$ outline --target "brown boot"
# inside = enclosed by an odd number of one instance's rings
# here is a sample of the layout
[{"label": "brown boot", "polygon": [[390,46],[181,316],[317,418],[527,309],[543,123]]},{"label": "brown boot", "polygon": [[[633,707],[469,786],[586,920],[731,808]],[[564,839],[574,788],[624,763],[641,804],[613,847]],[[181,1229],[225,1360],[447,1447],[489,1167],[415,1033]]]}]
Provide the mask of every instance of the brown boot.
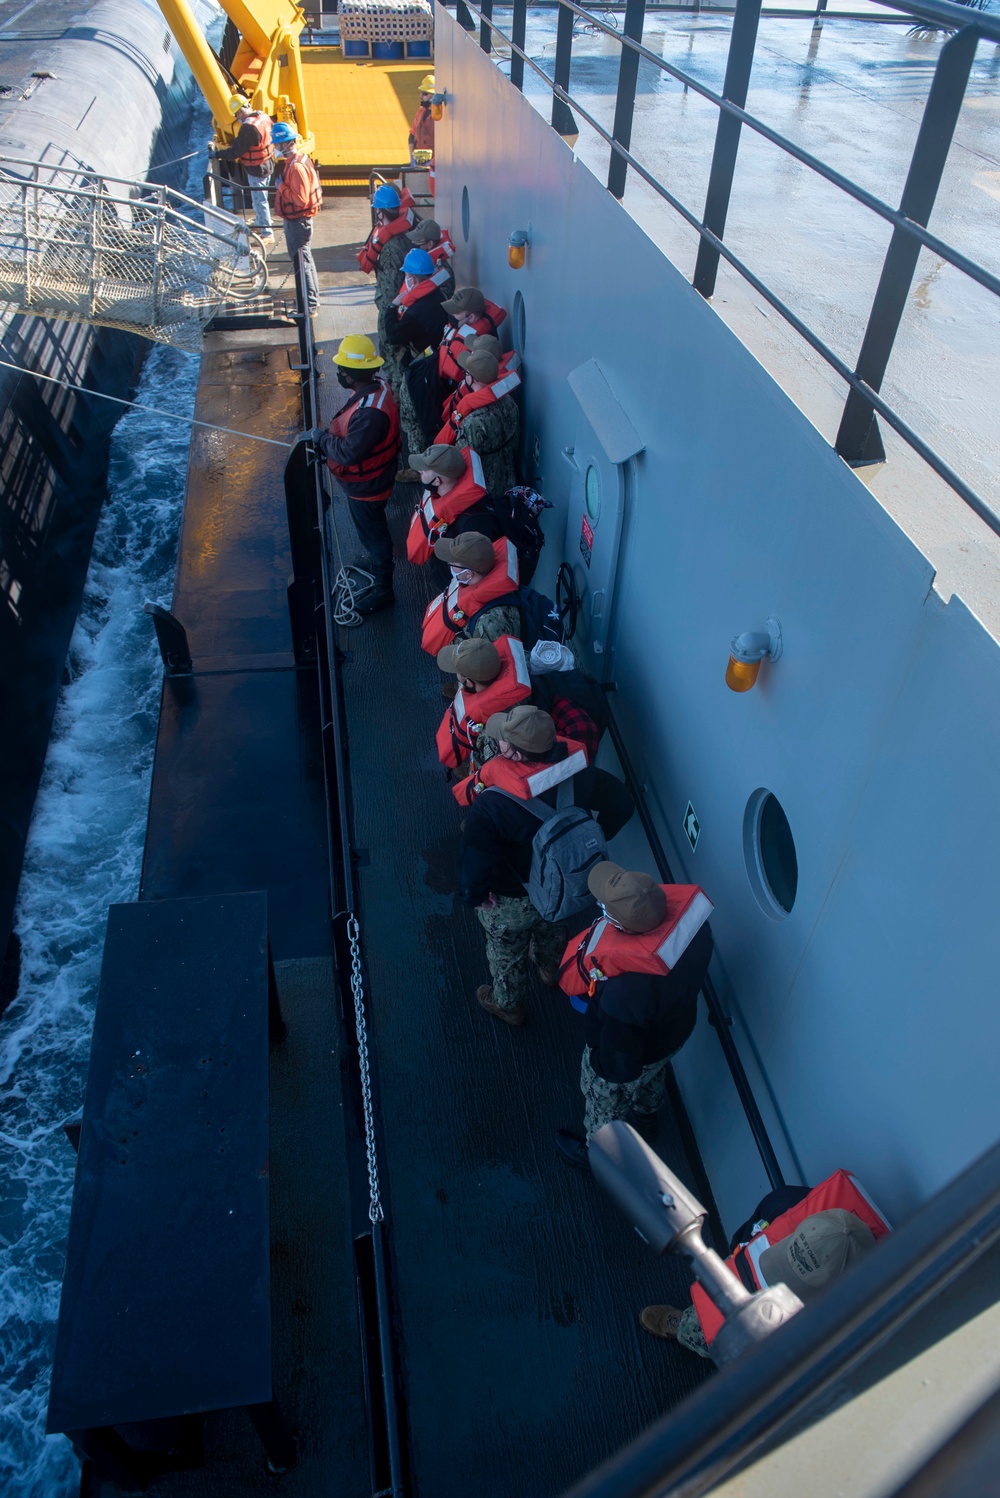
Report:
[{"label": "brown boot", "polygon": [[559,978],[559,971],[558,967],[542,965],[538,960],[532,947],[529,953],[530,960],[537,970],[539,978],[544,985],[551,988],[558,986]]},{"label": "brown boot", "polygon": [[504,1008],[493,1001],[493,985],[482,985],[477,988],[476,995],[476,1001],[483,1010],[502,1020],[507,1024],[515,1027],[522,1026],[525,1022],[527,1015],[525,1008]]},{"label": "brown boot", "polygon": [[665,1340],[676,1341],[680,1322],[683,1312],[678,1308],[668,1305],[649,1305],[642,1310],[639,1317],[640,1323],[645,1330],[655,1336]]}]

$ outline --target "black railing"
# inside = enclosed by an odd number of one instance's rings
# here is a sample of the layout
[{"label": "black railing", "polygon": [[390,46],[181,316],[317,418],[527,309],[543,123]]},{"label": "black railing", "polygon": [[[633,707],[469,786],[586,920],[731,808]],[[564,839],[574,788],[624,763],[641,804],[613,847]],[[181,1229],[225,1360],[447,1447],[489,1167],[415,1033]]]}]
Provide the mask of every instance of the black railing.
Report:
[{"label": "black railing", "polygon": [[[608,189],[621,198],[629,166],[701,236],[693,284],[706,298],[713,293],[719,261],[723,258],[850,387],[834,448],[847,462],[859,465],[885,457],[875,418],[880,415],[922,460],[999,536],[1000,515],[879,393],[912,282],[920,249],[926,248],[999,298],[1000,278],[927,230],[979,39],[1000,42],[1000,17],[945,0],[918,0],[904,6],[876,0],[882,7],[957,33],[941,49],[899,208],[894,208],[744,110],[762,0],[736,0],[725,84],[721,95],[642,45],[643,0],[633,0],[626,12],[625,34],[573,0],[560,0],[553,77],[529,56],[522,43],[497,28],[488,12],[464,0],[464,8],[479,18],[483,34],[488,30],[512,49],[512,79],[520,88],[526,64],[552,93],[552,125],[562,136],[577,134],[575,113],[612,149]],[[746,126],[893,226],[893,231],[856,365],[853,369],[723,242],[741,131]],[[720,113],[704,213],[701,219],[676,197],[629,151],[638,59],[650,63],[717,107]],[[613,130],[609,132],[572,96],[569,87],[575,19],[618,42],[622,50]],[[513,0],[512,32],[522,37],[527,0]],[[625,66],[625,52],[632,54],[637,64]],[[519,60],[518,79],[514,79],[513,58]]]}]

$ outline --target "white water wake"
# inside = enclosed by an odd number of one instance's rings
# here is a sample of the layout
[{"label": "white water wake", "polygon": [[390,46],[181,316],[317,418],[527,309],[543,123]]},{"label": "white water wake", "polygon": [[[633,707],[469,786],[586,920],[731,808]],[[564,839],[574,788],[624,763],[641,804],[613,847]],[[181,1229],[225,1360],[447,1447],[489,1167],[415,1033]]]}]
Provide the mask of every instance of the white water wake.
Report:
[{"label": "white water wake", "polygon": [[[190,428],[183,422],[132,411],[121,418],[112,437],[107,502],[99,524],[82,606],[29,837],[15,926],[24,942],[20,994],[0,1023],[0,1486],[7,1498],[68,1498],[78,1490],[79,1469],[65,1437],[45,1438],[44,1426],[75,1160],[60,1123],[82,1103],[108,904],[137,898],[162,676],[152,625],[142,602],[170,596],[185,485]],[[199,358],[158,346],[147,357],[137,399],[181,416],[193,415]],[[191,145],[205,140],[207,117],[199,108]]]}]

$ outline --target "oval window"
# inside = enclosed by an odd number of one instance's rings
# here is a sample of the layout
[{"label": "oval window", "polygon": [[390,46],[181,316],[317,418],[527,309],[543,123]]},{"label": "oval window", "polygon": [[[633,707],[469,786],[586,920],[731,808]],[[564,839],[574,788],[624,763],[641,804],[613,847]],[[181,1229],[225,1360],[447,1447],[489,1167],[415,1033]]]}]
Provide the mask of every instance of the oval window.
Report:
[{"label": "oval window", "polygon": [[512,312],[512,336],[515,350],[520,358],[524,359],[524,352],[526,328],[526,317],[523,297],[521,291],[516,291],[514,298]]},{"label": "oval window", "polygon": [[798,877],[797,856],[790,826],[783,808],[773,793],[763,788],[756,791],[749,801],[745,812],[743,834],[745,863],[753,892],[762,909],[770,916],[780,919],[791,912],[796,898]]},{"label": "oval window", "polygon": [[589,465],[586,471],[585,480],[585,501],[587,516],[594,525],[598,522],[601,506],[600,477],[598,470],[594,465]]},{"label": "oval window", "polygon": [[462,231],[465,242],[468,242],[470,233],[470,203],[468,187],[464,186],[462,191],[461,212]]}]

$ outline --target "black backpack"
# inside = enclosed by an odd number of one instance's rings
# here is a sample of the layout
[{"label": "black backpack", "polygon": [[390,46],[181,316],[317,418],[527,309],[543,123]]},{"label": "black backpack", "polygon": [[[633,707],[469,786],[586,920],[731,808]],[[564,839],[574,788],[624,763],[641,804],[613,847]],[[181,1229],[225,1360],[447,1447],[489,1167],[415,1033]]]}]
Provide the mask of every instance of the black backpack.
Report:
[{"label": "black backpack", "polygon": [[472,616],[465,627],[471,635],[477,621],[492,608],[516,603],[520,614],[520,635],[525,651],[529,653],[539,640],[547,640],[562,643],[564,636],[563,628],[556,605],[553,600],[529,587],[523,587],[514,592],[488,602]]},{"label": "black backpack", "polygon": [[499,495],[489,494],[485,502],[496,520],[502,534],[510,540],[517,550],[522,584],[526,586],[534,574],[545,539],[538,517],[542,508],[552,508],[551,503],[543,500],[530,486],[516,486]]}]

